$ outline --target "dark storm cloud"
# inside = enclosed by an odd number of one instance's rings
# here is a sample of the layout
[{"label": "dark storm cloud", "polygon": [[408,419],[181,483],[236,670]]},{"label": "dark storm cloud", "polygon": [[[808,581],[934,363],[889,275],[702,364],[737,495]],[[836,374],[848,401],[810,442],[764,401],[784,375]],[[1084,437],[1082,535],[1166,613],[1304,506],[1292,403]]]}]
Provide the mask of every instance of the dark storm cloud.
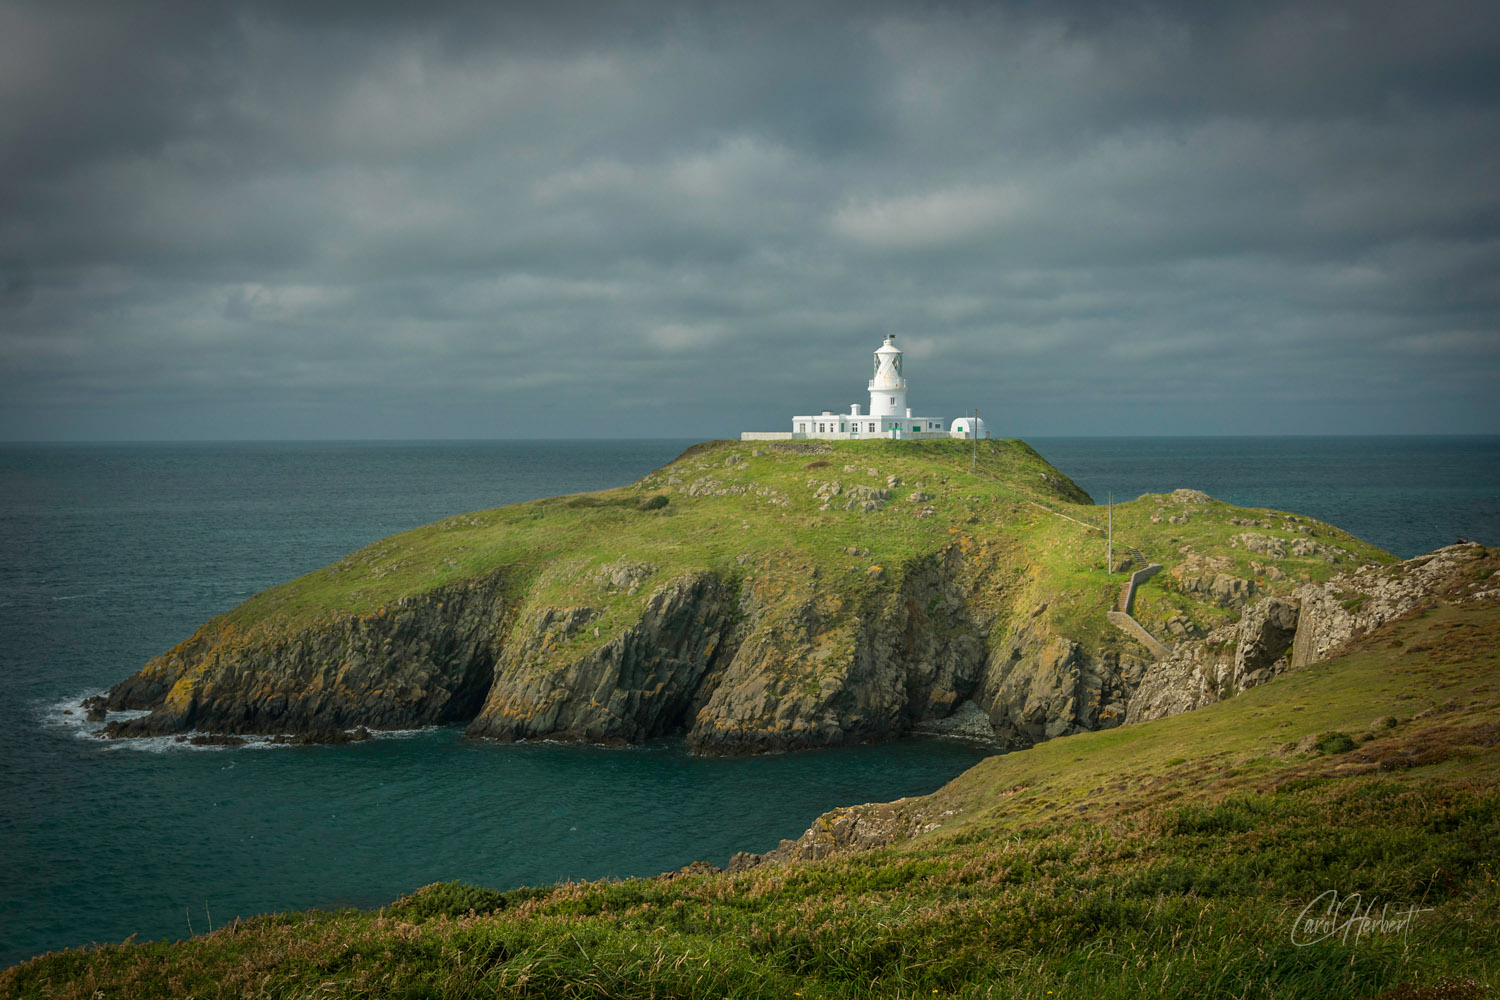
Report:
[{"label": "dark storm cloud", "polygon": [[9,437],[707,435],[780,426],[791,411],[860,401],[866,354],[886,331],[902,335],[920,408],[948,414],[979,404],[1006,433],[1495,431],[1500,356],[1500,18],[1489,4],[865,5],[771,8],[740,5],[3,4],[0,14],[0,432]]}]

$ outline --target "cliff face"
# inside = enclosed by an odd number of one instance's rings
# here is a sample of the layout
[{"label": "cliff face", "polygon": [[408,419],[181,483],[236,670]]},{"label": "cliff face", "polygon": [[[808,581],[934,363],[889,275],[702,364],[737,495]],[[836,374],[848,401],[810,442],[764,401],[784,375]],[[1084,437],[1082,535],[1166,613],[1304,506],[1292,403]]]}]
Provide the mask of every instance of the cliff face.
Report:
[{"label": "cliff face", "polygon": [[626,630],[560,664],[552,651],[557,642],[581,631],[591,635],[597,608],[550,609],[512,633],[487,701],[469,729],[470,735],[506,739],[557,737],[603,742],[632,741],[684,729],[691,746],[702,752],[734,753],[837,744],[896,735],[925,720],[943,717],[972,692],[985,661],[984,629],[971,618],[963,599],[962,558],[952,551],[904,574],[901,585],[854,610],[816,587],[792,602],[774,593],[776,585],[751,573],[738,582],[701,574],[668,581],[652,593],[639,620]]},{"label": "cliff face", "polygon": [[1141,656],[1119,650],[1090,650],[1073,638],[1053,635],[1034,619],[1021,627],[989,655],[978,703],[989,711],[997,740],[1009,748],[1022,748],[1043,740],[1082,731],[1110,728],[1124,721],[1126,706],[1146,663]]},{"label": "cliff face", "polygon": [[734,620],[738,594],[733,582],[702,574],[671,581],[652,593],[638,622],[575,658],[559,664],[549,651],[560,641],[588,629],[600,613],[594,608],[547,609],[516,628],[500,657],[496,679],[468,734],[507,740],[543,737],[605,742],[638,740],[673,731],[688,717],[708,671],[734,656]]},{"label": "cliff face", "polygon": [[1237,694],[1285,672],[1318,663],[1385,624],[1415,612],[1440,599],[1463,600],[1494,593],[1500,586],[1500,550],[1464,542],[1387,567],[1367,566],[1319,584],[1304,584],[1288,597],[1269,597],[1249,606],[1239,621],[1216,629],[1205,638],[1180,644],[1169,658],[1150,665],[1132,699],[1125,719],[1132,724],[1186,712]]},{"label": "cliff face", "polygon": [[751,582],[746,589],[744,638],[690,721],[689,744],[703,752],[736,752],[832,745],[887,737],[909,731],[915,723],[945,716],[973,690],[983,663],[985,632],[964,601],[966,568],[957,550],[950,550],[905,572],[900,586],[878,590],[854,608],[815,589],[796,603],[774,602],[764,583]]},{"label": "cliff face", "polygon": [[[680,731],[700,753],[741,753],[867,741],[943,726],[1012,746],[1122,723],[1148,656],[1104,621],[1121,579],[1104,572],[1099,513],[1077,487],[1020,442],[983,442],[976,462],[971,446],[941,442],[789,443],[751,450],[732,442],[699,446],[628,488],[462,515],[375,544],[326,568],[256,596],[128,677],[93,705],[91,714],[145,709],[146,716],[107,720],[104,735],[123,737],[188,732],[323,735],[354,727],[397,728],[466,721],[472,737],[628,742]],[[1116,506],[1116,531],[1138,522],[1135,535],[1190,582],[1207,566],[1230,584],[1181,589],[1172,627],[1219,626],[1239,608],[1219,593],[1290,592],[1302,577],[1380,555],[1335,530],[1298,519],[1297,532],[1318,532],[1317,550],[1293,551],[1305,536],[1273,537],[1253,552],[1225,541],[1248,514],[1189,491]],[[1259,637],[1230,668],[1185,648],[1183,668],[1217,693],[1264,673],[1285,651],[1283,614],[1267,616]],[[1157,679],[1150,700],[1168,707],[1200,702],[1208,695],[1180,680]],[[1274,575],[1257,568],[1267,546],[1279,547]],[[1263,530],[1292,532],[1291,518]]]},{"label": "cliff face", "polygon": [[375,615],[345,617],[269,642],[242,639],[232,627],[219,631],[201,631],[188,642],[155,659],[107,694],[107,710],[152,709],[145,717],[108,722],[104,733],[115,737],[160,735],[195,730],[223,733],[297,733],[314,735],[359,726],[399,729],[471,719],[489,688],[507,612],[501,577],[486,577],[399,601]]}]

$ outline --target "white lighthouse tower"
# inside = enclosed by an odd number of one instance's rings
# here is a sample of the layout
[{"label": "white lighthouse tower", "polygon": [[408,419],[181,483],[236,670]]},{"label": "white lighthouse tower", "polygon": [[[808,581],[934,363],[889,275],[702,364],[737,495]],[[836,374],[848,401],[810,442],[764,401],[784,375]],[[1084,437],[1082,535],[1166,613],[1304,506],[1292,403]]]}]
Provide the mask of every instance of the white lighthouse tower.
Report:
[{"label": "white lighthouse tower", "polygon": [[880,417],[902,417],[907,414],[906,403],[907,381],[902,374],[902,351],[895,346],[895,334],[887,334],[883,345],[874,352],[874,376],[868,384],[870,396],[870,415]]}]

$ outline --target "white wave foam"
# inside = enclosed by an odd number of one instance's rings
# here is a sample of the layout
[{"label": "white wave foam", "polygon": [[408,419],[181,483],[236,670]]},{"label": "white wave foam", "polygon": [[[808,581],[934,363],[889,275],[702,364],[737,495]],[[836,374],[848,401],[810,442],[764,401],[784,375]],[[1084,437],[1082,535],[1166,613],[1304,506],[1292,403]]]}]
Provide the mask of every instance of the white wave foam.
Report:
[{"label": "white wave foam", "polygon": [[89,738],[101,728],[100,724],[89,722],[86,717],[87,711],[81,703],[88,698],[105,693],[97,690],[90,690],[83,693],[39,706],[40,723],[45,727],[65,729],[82,738]]},{"label": "white wave foam", "polygon": [[[90,690],[39,707],[40,722],[43,726],[67,731],[76,738],[96,740],[101,750],[109,751],[132,750],[141,752],[160,753],[172,750],[215,751],[239,749],[254,750],[277,749],[300,745],[292,742],[296,734],[266,735],[244,735],[242,744],[195,744],[190,741],[196,736],[213,735],[194,730],[181,734],[113,739],[99,738],[104,724],[87,721],[87,710],[82,703],[89,698],[107,693],[102,691]],[[418,728],[395,730],[368,730],[372,740],[407,739],[442,728],[430,725]],[[150,714],[150,710],[110,711],[107,715],[107,721],[126,721]]]},{"label": "white wave foam", "polygon": [[368,730],[372,739],[380,740],[385,739],[402,739],[414,737],[425,733],[434,731],[442,727],[434,725],[430,725],[419,728],[394,730],[380,730],[372,729]]},{"label": "white wave foam", "polygon": [[119,738],[101,741],[101,749],[108,751],[131,751],[155,753],[163,753],[173,751],[210,752],[229,751],[239,749],[279,749],[293,745],[285,742],[277,742],[277,737],[252,735],[239,737],[246,742],[239,744],[196,744],[190,741],[197,736],[210,735],[195,730],[185,733],[160,736]]}]

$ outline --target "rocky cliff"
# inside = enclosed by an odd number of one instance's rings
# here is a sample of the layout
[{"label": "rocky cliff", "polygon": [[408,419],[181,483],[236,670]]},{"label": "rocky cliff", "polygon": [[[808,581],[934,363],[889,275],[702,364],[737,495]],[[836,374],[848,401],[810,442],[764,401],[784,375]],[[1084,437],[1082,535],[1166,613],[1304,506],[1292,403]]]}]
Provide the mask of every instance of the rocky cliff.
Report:
[{"label": "rocky cliff", "polygon": [[1306,583],[1286,597],[1266,597],[1248,607],[1239,621],[1216,628],[1204,638],[1181,643],[1169,657],[1149,666],[1131,700],[1125,721],[1141,722],[1189,711],[1239,693],[1287,671],[1304,668],[1336,654],[1383,625],[1445,600],[1490,599],[1500,594],[1500,551],[1474,543],[1462,543],[1389,566],[1364,566],[1321,583]]},{"label": "rocky cliff", "polygon": [[[958,442],[787,442],[752,448],[732,442],[705,444],[627,488],[467,514],[379,542],[321,570],[255,596],[120,683],[92,706],[110,737],[195,732],[324,735],[356,726],[396,728],[465,721],[472,737],[628,742],[680,731],[700,753],[756,752],[887,738],[920,729],[957,729],[1011,746],[1122,723],[1151,656],[1105,622],[1121,578],[1105,571],[1101,512],[1066,478],[1022,442],[988,441],[978,453]],[[1116,527],[1177,575],[1165,601],[1143,600],[1140,613],[1198,633],[1230,626],[1248,594],[1290,599],[1296,586],[1388,557],[1330,527],[1274,512],[1243,511],[1186,490],[1116,506]],[[1283,654],[1280,618],[1267,610],[1261,649],[1248,649],[1238,670],[1248,678]],[[1253,546],[1243,541],[1245,523],[1260,526]]]},{"label": "rocky cliff", "polygon": [[493,575],[395,601],[379,614],[345,616],[285,635],[245,638],[233,624],[206,628],[113,688],[98,704],[107,711],[150,709],[148,716],[108,722],[103,732],[110,736],[141,736],[185,732],[326,734],[361,725],[374,728],[401,729],[472,719],[490,686],[507,611],[502,575]]}]

